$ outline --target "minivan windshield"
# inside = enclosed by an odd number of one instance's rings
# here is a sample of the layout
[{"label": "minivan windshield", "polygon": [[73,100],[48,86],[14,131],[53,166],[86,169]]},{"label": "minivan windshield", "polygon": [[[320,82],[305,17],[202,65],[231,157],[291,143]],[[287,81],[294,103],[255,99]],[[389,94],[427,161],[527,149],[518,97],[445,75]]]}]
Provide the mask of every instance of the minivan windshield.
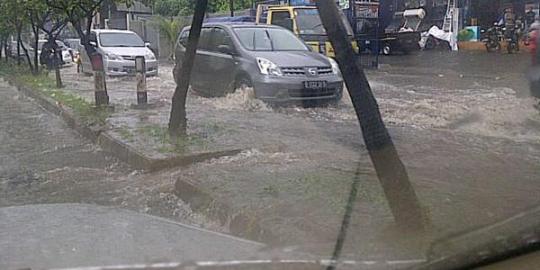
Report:
[{"label": "minivan windshield", "polygon": [[144,41],[137,35],[133,33],[101,33],[99,36],[100,43],[102,47],[144,47],[145,45]]},{"label": "minivan windshield", "polygon": [[251,28],[235,28],[234,31],[240,40],[244,48],[254,51],[307,51],[309,50],[307,46],[293,34],[289,30],[274,28]]}]

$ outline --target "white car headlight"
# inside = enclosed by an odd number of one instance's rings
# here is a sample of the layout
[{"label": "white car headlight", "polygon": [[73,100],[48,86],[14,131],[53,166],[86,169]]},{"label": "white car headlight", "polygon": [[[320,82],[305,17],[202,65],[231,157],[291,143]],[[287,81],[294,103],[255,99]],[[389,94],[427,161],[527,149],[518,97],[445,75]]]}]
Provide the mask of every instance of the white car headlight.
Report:
[{"label": "white car headlight", "polygon": [[113,60],[122,60],[122,57],[118,55],[110,53],[106,53],[105,55],[108,59]]},{"label": "white car headlight", "polygon": [[260,70],[261,74],[266,75],[270,75],[281,76],[283,75],[281,69],[275,64],[269,60],[268,60],[264,58],[257,58],[257,63]]},{"label": "white car headlight", "polygon": [[149,53],[145,55],[145,59],[148,60],[156,60],[156,58],[154,54],[153,53]]},{"label": "white car headlight", "polygon": [[328,57],[328,59],[332,67],[332,69],[333,73],[337,75],[340,74],[340,71],[338,63],[332,58]]}]

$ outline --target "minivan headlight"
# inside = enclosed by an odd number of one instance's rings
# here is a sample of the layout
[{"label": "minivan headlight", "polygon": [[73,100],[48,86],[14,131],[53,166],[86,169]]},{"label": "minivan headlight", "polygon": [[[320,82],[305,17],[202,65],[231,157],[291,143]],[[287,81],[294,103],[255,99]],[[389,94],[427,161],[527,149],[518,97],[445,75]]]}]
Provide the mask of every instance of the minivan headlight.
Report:
[{"label": "minivan headlight", "polygon": [[332,58],[328,57],[330,63],[332,68],[333,73],[337,75],[340,74],[340,71],[338,63]]},{"label": "minivan headlight", "polygon": [[153,53],[149,53],[145,55],[145,59],[148,60],[156,60],[156,58],[154,54]]},{"label": "minivan headlight", "polygon": [[122,60],[122,57],[118,55],[111,53],[106,53],[105,55],[108,59],[113,60]]},{"label": "minivan headlight", "polygon": [[281,69],[275,64],[269,60],[268,60],[264,58],[257,58],[257,63],[260,70],[261,74],[266,75],[270,75],[281,76],[283,75]]}]

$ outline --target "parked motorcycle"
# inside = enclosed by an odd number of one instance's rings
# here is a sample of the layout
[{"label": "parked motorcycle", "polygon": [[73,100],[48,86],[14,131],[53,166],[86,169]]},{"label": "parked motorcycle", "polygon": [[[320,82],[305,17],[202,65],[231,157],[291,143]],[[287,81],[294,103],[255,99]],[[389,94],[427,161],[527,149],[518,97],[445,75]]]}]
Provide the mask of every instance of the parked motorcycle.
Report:
[{"label": "parked motorcycle", "polygon": [[505,39],[507,43],[507,50],[509,54],[511,54],[519,51],[520,50],[519,41],[522,35],[523,28],[521,23],[516,23],[515,27],[513,29],[509,29],[503,28],[503,30],[505,33]]},{"label": "parked motorcycle", "polygon": [[484,35],[483,39],[482,40],[484,43],[488,52],[493,52],[502,50],[501,49],[501,43],[504,37],[503,30],[504,29],[497,24],[494,24],[494,26],[490,28],[486,31],[482,31]]}]

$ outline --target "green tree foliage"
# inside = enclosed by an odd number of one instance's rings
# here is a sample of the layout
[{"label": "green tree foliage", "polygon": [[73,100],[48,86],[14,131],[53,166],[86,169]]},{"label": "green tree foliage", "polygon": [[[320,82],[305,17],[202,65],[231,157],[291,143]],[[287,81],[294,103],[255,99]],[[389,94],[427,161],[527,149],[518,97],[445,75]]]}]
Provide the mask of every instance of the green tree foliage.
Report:
[{"label": "green tree foliage", "polygon": [[29,20],[27,11],[26,7],[27,2],[24,0],[4,0],[0,2],[0,16],[9,26],[13,31],[12,35],[16,37],[17,43],[17,64],[20,65],[21,63],[21,49],[26,57],[30,70],[34,73],[33,65],[30,59],[29,52],[22,39],[22,33],[28,28],[29,24]]},{"label": "green tree foliage", "polygon": [[166,18],[160,16],[155,19],[154,23],[157,29],[159,29],[161,36],[165,38],[168,44],[169,48],[171,48],[171,52],[168,58],[173,61],[174,57],[174,51],[173,49],[180,33],[183,27],[189,24],[189,21],[179,18]]},{"label": "green tree foliage", "polygon": [[[181,16],[185,16],[192,15],[194,11],[196,0],[146,0],[145,3],[152,6],[155,13],[162,16],[168,17]],[[225,12],[230,11],[230,0],[216,0],[210,2],[207,8],[207,12],[211,13],[218,12]],[[251,1],[247,0],[234,0],[233,2],[234,10],[239,10],[246,9],[251,7]]]},{"label": "green tree foliage", "polygon": [[7,62],[8,58],[9,57],[7,57],[9,53],[7,49],[9,45],[9,38],[15,31],[13,27],[8,21],[5,13],[2,9],[3,3],[0,3],[0,59],[2,56],[2,49],[5,49],[5,58]]},{"label": "green tree foliage", "polygon": [[[94,17],[101,8],[105,0],[45,0],[48,6],[52,8],[56,13],[61,14],[71,23],[81,40],[81,43],[84,47],[87,54],[92,55],[96,52],[95,48],[90,43],[90,34],[92,26],[92,22]],[[133,0],[115,0],[115,3],[120,3],[127,4],[128,6],[132,4]]]}]

